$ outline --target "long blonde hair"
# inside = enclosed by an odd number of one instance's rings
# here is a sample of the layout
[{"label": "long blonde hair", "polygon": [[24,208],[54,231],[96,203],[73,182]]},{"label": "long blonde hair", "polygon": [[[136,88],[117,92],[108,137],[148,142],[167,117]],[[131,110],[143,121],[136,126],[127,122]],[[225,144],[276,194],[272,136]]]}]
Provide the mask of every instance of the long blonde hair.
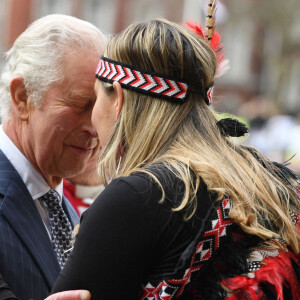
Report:
[{"label": "long blonde hair", "polygon": [[[181,26],[163,19],[155,19],[145,23],[133,24],[120,34],[114,37],[107,45],[104,56],[143,69],[183,79],[187,82],[193,91],[184,104],[177,104],[132,91],[123,89],[124,98],[122,111],[100,163],[100,172],[103,176],[104,183],[109,175],[110,180],[118,176],[128,176],[139,171],[149,173],[146,168],[155,163],[162,163],[176,174],[185,184],[185,193],[181,203],[175,210],[181,210],[188,207],[190,214],[187,218],[192,216],[198,204],[196,195],[201,179],[205,182],[209,191],[216,192],[220,201],[225,195],[231,198],[232,205],[230,215],[234,222],[239,224],[244,231],[268,239],[274,237],[282,237],[295,252],[299,253],[299,234],[289,215],[290,208],[299,211],[299,201],[292,185],[283,181],[274,170],[274,165],[255,150],[248,147],[235,145],[227,138],[221,135],[215,114],[206,104],[201,93],[213,81],[217,63],[215,54],[202,38]],[[123,158],[118,174],[116,173],[120,144],[124,147],[126,154]],[[192,178],[191,171],[196,175],[196,182]]]}]

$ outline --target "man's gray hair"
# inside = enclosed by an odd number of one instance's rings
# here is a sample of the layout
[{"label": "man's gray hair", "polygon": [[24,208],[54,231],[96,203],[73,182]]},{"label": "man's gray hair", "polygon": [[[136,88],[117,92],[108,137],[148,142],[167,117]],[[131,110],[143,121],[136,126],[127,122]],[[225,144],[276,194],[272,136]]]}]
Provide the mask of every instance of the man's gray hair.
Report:
[{"label": "man's gray hair", "polygon": [[0,79],[0,111],[2,121],[10,117],[11,111],[10,83],[13,78],[17,76],[23,77],[28,96],[31,96],[33,103],[37,106],[40,102],[44,94],[52,84],[62,81],[64,77],[62,60],[67,53],[73,49],[91,50],[100,56],[102,52],[107,39],[105,35],[96,27],[88,22],[70,16],[54,14],[40,18],[34,22],[17,38],[12,47],[5,55],[7,62]]}]

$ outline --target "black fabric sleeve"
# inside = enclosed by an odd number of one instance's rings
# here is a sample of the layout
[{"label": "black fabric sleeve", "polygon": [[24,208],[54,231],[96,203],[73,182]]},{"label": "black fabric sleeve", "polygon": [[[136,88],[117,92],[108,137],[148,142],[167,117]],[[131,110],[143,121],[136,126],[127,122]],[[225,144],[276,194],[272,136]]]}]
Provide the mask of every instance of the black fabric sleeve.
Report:
[{"label": "black fabric sleeve", "polygon": [[18,300],[18,299],[13,293],[6,283],[5,283],[3,278],[0,273],[0,300]]},{"label": "black fabric sleeve", "polygon": [[[157,230],[160,226],[152,217],[166,213],[160,208],[158,203],[161,195],[158,189],[153,189],[143,177],[134,176],[134,186],[123,179],[116,179],[104,190],[87,211],[83,214],[80,227],[73,250],[52,291],[54,293],[65,290],[80,289],[88,289],[92,294],[92,299],[104,300],[137,299],[145,275],[154,264],[157,250],[157,241],[159,237]],[[164,216],[158,216],[157,220],[165,220]],[[139,191],[134,188],[138,187]]]}]

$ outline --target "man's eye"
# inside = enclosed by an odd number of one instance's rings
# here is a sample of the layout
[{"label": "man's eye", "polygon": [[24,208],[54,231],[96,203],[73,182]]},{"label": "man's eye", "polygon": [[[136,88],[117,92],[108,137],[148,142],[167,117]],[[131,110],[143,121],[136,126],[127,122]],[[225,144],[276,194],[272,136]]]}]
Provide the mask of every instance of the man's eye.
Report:
[{"label": "man's eye", "polygon": [[94,101],[90,100],[85,101],[81,101],[77,100],[79,101],[72,101],[71,106],[77,109],[84,110],[84,111],[89,109],[93,107]]}]

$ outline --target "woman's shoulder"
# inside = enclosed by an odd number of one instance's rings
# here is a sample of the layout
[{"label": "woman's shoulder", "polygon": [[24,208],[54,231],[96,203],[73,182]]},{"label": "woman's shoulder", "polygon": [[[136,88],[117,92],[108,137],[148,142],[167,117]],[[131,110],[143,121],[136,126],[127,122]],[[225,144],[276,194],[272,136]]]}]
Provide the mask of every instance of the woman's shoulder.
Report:
[{"label": "woman's shoulder", "polygon": [[117,194],[126,194],[127,196],[131,195],[130,199],[131,198],[136,197],[140,199],[146,199],[156,197],[161,197],[161,190],[158,184],[152,176],[146,173],[142,172],[138,172],[127,176],[119,177],[111,181],[111,183],[107,186],[106,191],[110,193]]},{"label": "woman's shoulder", "polygon": [[[152,165],[146,169],[135,173],[129,176],[119,177],[113,180],[98,197],[91,206],[103,210],[113,207],[117,210],[122,210],[122,208],[131,207],[135,211],[139,211],[146,214],[157,215],[166,214],[167,216],[176,215],[176,218],[184,219],[189,213],[190,207],[188,206],[181,210],[176,212],[173,209],[178,207],[182,203],[186,190],[183,180],[179,178],[173,170],[161,163]],[[204,182],[201,182],[200,186],[197,192],[197,208],[194,216],[188,223],[194,223],[205,218],[207,213],[216,201],[216,197],[212,193],[208,191]]]},{"label": "woman's shoulder", "polygon": [[141,170],[128,176],[119,177],[111,181],[111,182],[106,189],[110,191],[112,190],[125,191],[130,191],[135,194],[142,195],[149,197],[157,194],[161,199],[163,189],[166,194],[176,186],[178,191],[178,188],[182,190],[184,189],[184,184],[172,171],[162,164],[154,164],[147,168]]},{"label": "woman's shoulder", "polygon": [[[184,181],[178,175],[175,169],[167,166],[163,163],[158,163],[152,165],[146,169],[146,172],[138,172],[126,178],[127,181],[134,184],[143,193],[144,193],[152,199],[154,194],[159,195],[160,200],[162,197],[162,190],[164,195],[164,201],[162,202],[166,207],[177,208],[181,204],[186,192],[186,187]],[[208,210],[216,204],[217,196],[215,192],[208,191],[207,186],[204,181],[200,179],[200,184],[197,191],[197,207],[195,213],[196,218],[204,219]],[[189,213],[190,205],[180,211],[180,214],[185,216],[190,214]],[[191,179],[195,181],[195,175],[191,171]]]},{"label": "woman's shoulder", "polygon": [[96,199],[91,206],[92,210],[88,210],[96,213],[97,211],[106,212],[112,210],[115,212],[119,211],[128,210],[129,207],[132,212],[149,213],[154,208],[157,210],[160,205],[160,200],[162,197],[162,192],[155,180],[148,174],[141,172],[127,176],[119,177],[112,180]]}]

